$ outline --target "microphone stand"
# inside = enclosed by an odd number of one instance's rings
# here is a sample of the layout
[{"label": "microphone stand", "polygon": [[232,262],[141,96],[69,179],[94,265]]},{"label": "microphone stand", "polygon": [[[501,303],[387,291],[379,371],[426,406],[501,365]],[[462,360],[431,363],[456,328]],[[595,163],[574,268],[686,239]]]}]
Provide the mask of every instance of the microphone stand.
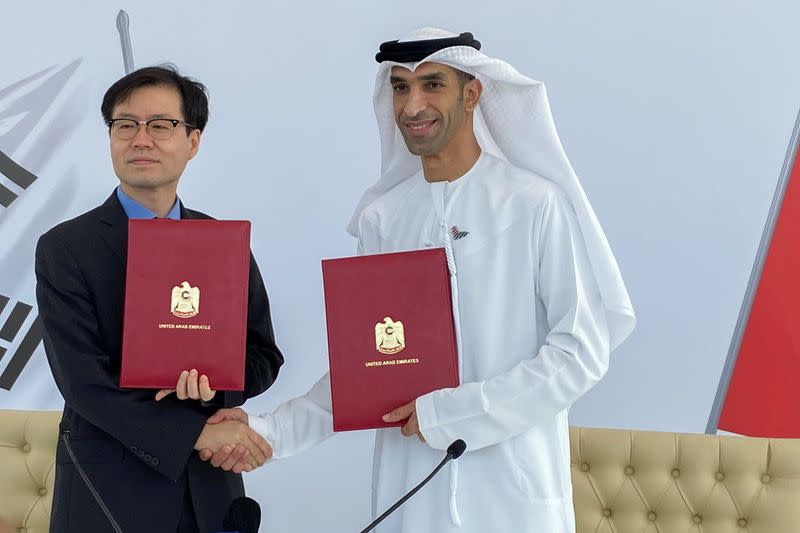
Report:
[{"label": "microphone stand", "polygon": [[70,430],[65,430],[62,435],[67,451],[81,477],[113,528],[116,533],[122,533],[121,529],[86,474],[72,450],[69,441]]},{"label": "microphone stand", "polygon": [[447,462],[454,458],[455,454],[449,450],[445,458],[440,463],[425,479],[399,500],[391,507],[376,519],[360,533],[365,533],[369,532],[406,501],[435,476]]}]

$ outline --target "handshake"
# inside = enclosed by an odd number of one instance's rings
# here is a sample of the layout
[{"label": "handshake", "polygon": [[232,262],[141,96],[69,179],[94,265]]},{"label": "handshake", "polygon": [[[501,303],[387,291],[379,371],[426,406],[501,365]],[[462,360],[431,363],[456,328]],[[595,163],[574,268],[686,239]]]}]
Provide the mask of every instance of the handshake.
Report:
[{"label": "handshake", "polygon": [[200,458],[205,461],[210,461],[213,466],[238,473],[251,471],[261,466],[272,457],[272,447],[256,431],[249,427],[247,413],[238,407],[233,409],[221,409],[209,418],[193,448],[198,451]]},{"label": "handshake", "polygon": [[[256,431],[249,427],[247,413],[239,408],[219,410],[207,420],[194,446],[202,460],[211,462],[212,466],[237,473],[248,472],[261,466],[273,456],[272,448]],[[158,391],[154,400],[159,401],[174,393],[179,400],[191,399],[209,401],[215,396],[216,391],[210,388],[207,376],[198,374],[196,369],[181,372],[175,389],[166,389]]]}]

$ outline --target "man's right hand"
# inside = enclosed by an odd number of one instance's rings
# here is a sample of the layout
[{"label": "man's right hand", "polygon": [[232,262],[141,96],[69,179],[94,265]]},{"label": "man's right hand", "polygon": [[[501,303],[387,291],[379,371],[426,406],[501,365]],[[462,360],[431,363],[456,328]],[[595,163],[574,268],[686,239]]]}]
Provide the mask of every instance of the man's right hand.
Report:
[{"label": "man's right hand", "polygon": [[212,465],[239,473],[243,471],[250,471],[264,464],[272,455],[272,449],[266,441],[245,423],[231,418],[206,424],[203,429],[196,443],[194,448],[200,451],[200,459],[207,460],[213,458]]},{"label": "man's right hand", "polygon": [[[217,450],[207,449],[200,450],[199,455],[202,460],[209,461],[213,466],[221,468],[227,471],[233,471],[237,473],[252,470],[248,461],[248,451],[246,447],[242,445],[232,446],[226,445]],[[248,424],[249,418],[247,413],[240,408],[231,408],[229,409],[220,409],[208,419],[207,423],[212,425],[221,423],[225,421],[236,421],[244,424]],[[272,450],[268,442],[264,441],[269,450],[267,457],[268,461],[272,456]]]},{"label": "man's right hand", "polygon": [[209,424],[215,424],[227,420],[235,420],[247,424],[249,423],[249,418],[247,413],[242,408],[226,408],[224,409],[220,409],[209,418],[207,422]]}]

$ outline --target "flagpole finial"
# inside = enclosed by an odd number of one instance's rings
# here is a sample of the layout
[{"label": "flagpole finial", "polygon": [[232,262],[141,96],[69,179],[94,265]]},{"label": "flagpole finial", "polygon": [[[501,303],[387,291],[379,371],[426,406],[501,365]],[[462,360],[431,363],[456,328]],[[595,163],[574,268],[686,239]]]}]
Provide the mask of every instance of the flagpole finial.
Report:
[{"label": "flagpole finial", "polygon": [[120,10],[116,19],[116,24],[120,37],[125,73],[128,74],[134,70],[134,65],[129,26],[129,17],[126,11]]}]

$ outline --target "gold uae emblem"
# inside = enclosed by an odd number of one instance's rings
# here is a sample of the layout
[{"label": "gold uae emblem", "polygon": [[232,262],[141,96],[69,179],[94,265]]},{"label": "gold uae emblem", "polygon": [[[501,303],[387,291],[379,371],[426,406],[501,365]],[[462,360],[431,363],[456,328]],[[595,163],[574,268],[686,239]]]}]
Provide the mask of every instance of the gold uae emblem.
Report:
[{"label": "gold uae emblem", "polygon": [[395,354],[401,351],[405,348],[404,329],[402,322],[399,321],[395,322],[389,317],[385,317],[383,322],[377,323],[375,327],[376,348],[380,353],[387,354]]},{"label": "gold uae emblem", "polygon": [[196,287],[191,287],[187,281],[183,281],[180,286],[173,287],[171,301],[171,313],[175,316],[181,318],[188,318],[196,316],[199,312],[200,289]]}]

